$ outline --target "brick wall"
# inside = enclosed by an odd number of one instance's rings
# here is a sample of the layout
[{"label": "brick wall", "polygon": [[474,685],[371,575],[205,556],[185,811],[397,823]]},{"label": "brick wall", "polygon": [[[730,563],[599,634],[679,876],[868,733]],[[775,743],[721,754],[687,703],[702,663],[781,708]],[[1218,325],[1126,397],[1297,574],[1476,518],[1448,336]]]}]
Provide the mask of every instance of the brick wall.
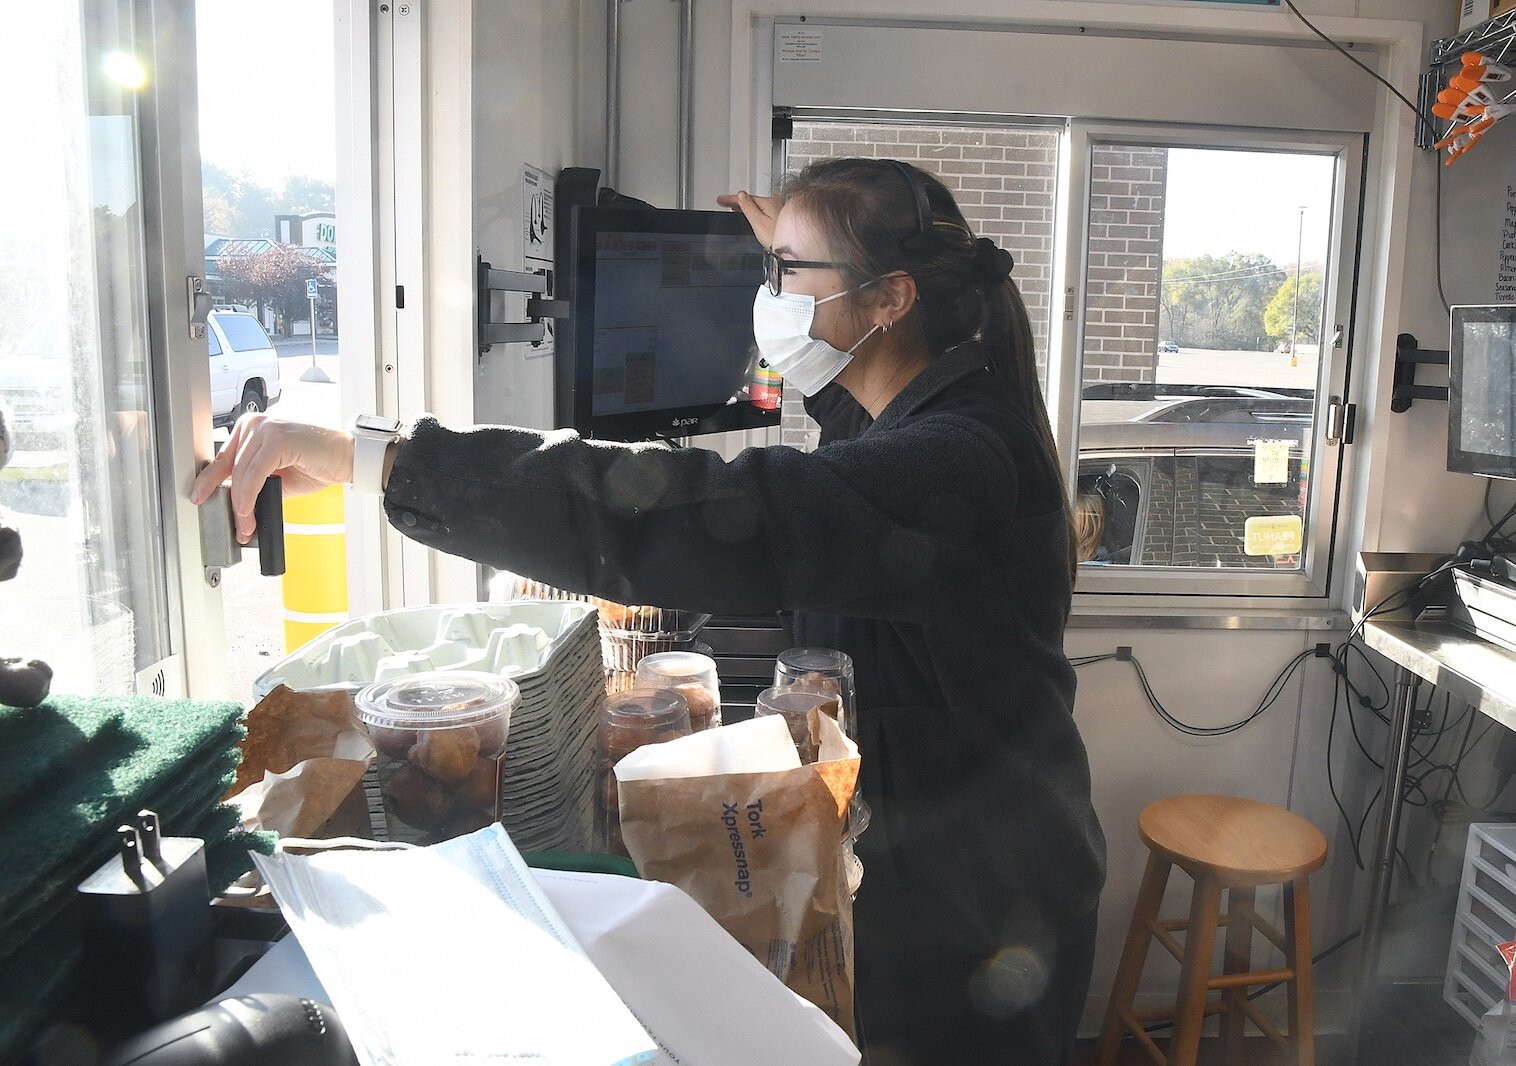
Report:
[{"label": "brick wall", "polygon": [[[1055,131],[924,126],[797,122],[788,150],[789,168],[794,173],[813,160],[842,156],[905,159],[936,175],[953,193],[973,230],[1011,251],[1018,263],[1013,274],[1030,312],[1040,367],[1045,369],[1050,293],[1058,135]],[[819,431],[802,410],[799,394],[786,388],[781,429],[783,443],[807,449],[814,447]]]},{"label": "brick wall", "polygon": [[1159,296],[1161,276],[1167,149],[1103,145],[1093,152],[1086,294],[1084,381],[1155,381]]}]

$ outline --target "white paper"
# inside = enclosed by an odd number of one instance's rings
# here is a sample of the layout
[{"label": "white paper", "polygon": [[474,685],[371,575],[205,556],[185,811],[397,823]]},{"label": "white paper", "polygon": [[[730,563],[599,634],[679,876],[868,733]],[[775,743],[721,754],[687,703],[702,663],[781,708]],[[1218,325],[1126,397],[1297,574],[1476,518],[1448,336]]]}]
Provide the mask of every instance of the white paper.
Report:
[{"label": "white paper", "polygon": [[1288,468],[1291,444],[1290,440],[1265,440],[1261,439],[1254,442],[1255,449],[1253,479],[1256,484],[1285,484],[1288,480]]},{"label": "white paper", "polygon": [[[803,1064],[810,1066],[856,1066],[861,1056],[842,1030],[819,1009],[786,988],[682,891],[669,885],[610,875],[533,871],[546,896],[597,967],[660,1045],[659,1066],[726,1066],[734,1061]],[[268,952],[225,996],[280,992],[330,1002],[294,937],[287,937]]]},{"label": "white paper", "polygon": [[625,756],[614,766],[617,781],[702,777],[721,774],[768,772],[796,769],[802,764],[783,715],[771,715],[715,729],[707,730],[664,743],[645,745]]},{"label": "white paper", "polygon": [[541,891],[499,825],[431,847],[399,851],[332,851],[307,858],[285,854],[254,858],[346,1028],[364,1066],[396,1066],[443,1061],[458,1065],[530,1061],[536,1066],[612,1066],[653,1061],[657,1047],[599,973]]},{"label": "white paper", "polygon": [[1505,193],[1501,223],[1500,245],[1497,255],[1494,297],[1497,302],[1516,302],[1516,154],[1512,155],[1505,184]]}]

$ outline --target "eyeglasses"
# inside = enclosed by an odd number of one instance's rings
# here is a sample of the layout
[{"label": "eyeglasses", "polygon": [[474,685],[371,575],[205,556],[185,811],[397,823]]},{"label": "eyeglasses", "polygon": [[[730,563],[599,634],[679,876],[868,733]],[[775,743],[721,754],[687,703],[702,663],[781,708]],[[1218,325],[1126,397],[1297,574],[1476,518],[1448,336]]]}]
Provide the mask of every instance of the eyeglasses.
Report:
[{"label": "eyeglasses", "polygon": [[762,256],[765,284],[772,295],[777,296],[782,295],[782,278],[785,272],[796,269],[844,269],[846,264],[835,262],[782,259],[770,250],[764,250]]}]

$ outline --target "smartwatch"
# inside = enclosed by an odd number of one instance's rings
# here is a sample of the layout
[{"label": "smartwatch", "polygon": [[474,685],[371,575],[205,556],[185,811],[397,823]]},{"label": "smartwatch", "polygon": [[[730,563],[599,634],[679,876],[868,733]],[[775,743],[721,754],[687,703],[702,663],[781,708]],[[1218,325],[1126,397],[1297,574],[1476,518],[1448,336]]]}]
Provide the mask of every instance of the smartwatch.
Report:
[{"label": "smartwatch", "polygon": [[401,422],[393,417],[366,414],[357,416],[352,429],[354,444],[352,487],[356,492],[372,495],[382,495],[384,490],[383,481],[384,460],[389,446],[400,439]]}]

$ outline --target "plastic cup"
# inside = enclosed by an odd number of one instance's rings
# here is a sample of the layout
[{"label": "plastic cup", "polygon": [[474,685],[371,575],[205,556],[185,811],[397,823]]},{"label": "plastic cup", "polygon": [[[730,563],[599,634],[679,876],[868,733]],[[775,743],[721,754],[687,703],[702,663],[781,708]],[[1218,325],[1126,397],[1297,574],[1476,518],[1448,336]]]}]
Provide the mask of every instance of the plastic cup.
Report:
[{"label": "plastic cup", "polygon": [[626,851],[620,834],[619,795],[613,768],[620,759],[646,744],[662,742],[691,734],[689,707],[682,695],[673,690],[639,687],[607,696],[602,708],[597,735],[596,841],[603,850],[625,855]]},{"label": "plastic cup", "polygon": [[841,698],[835,689],[829,686],[809,684],[778,685],[764,690],[757,696],[754,718],[778,714],[784,717],[803,764],[814,764],[818,759],[819,738],[811,732],[809,715],[812,710],[818,710],[836,720],[842,711]]},{"label": "plastic cup", "polygon": [[691,651],[672,651],[648,655],[639,662],[636,674],[636,686],[671,690],[679,693],[688,705],[691,729],[696,732],[721,726],[721,702],[716,662],[707,655]]},{"label": "plastic cup", "polygon": [[851,739],[857,740],[857,726],[856,687],[853,661],[847,654],[833,649],[823,648],[799,647],[781,652],[777,658],[774,679],[775,686],[802,684],[829,686],[841,697],[842,714],[838,721],[843,732]]},{"label": "plastic cup", "polygon": [[378,835],[407,843],[430,844],[479,829],[499,819],[501,813],[502,769],[511,714],[521,699],[515,682],[494,674],[464,671],[435,671],[400,676],[367,686],[355,696],[357,714],[377,748],[376,768],[385,823]]}]

